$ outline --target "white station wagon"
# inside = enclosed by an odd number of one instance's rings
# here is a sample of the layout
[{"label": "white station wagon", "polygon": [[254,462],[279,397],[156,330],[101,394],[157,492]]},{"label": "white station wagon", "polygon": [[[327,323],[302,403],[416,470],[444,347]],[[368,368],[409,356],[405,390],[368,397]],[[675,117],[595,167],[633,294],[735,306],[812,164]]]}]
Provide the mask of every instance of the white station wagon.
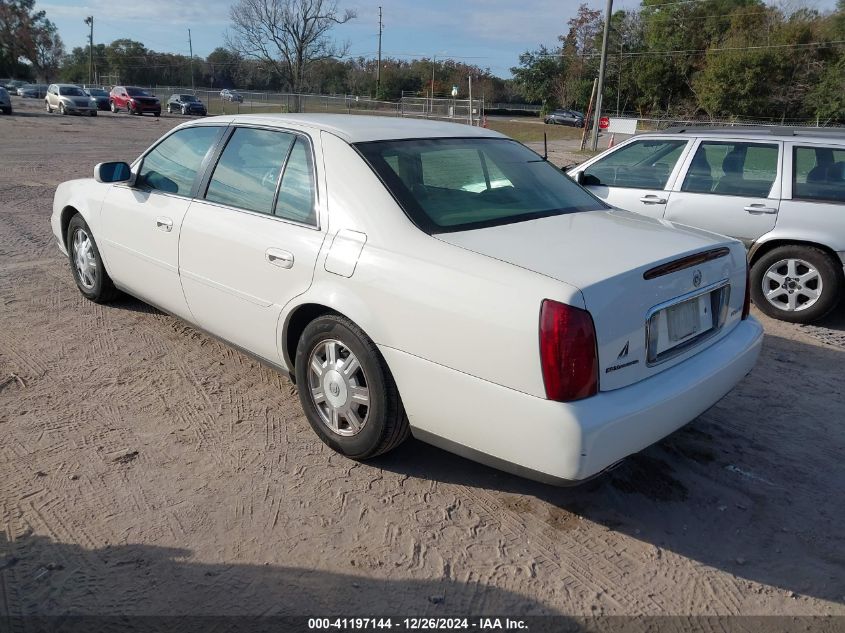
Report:
[{"label": "white station wagon", "polygon": [[728,238],[611,208],[526,147],[495,132],[461,125],[395,118],[329,115],[246,116],[208,118],[174,128],[133,163],[100,163],[93,178],[64,182],[56,190],[51,227],[83,296],[104,303],[123,290],[211,333],[292,376],[309,423],[327,445],[356,460],[391,450],[410,435],[473,459],[541,481],[562,484],[586,480],[681,427],[719,400],[752,369],[760,349],[763,328],[748,314],[747,269],[744,245]]}]

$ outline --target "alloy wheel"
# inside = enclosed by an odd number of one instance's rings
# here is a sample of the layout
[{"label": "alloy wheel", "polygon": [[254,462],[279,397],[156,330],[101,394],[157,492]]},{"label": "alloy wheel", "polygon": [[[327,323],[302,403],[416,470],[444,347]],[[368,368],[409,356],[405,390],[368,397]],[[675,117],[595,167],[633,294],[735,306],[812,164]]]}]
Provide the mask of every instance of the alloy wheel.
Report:
[{"label": "alloy wheel", "polygon": [[87,290],[92,290],[96,282],[97,272],[97,264],[94,255],[92,240],[85,230],[81,228],[77,228],[73,234],[72,245],[72,251],[73,259],[80,283]]},{"label": "alloy wheel", "polygon": [[805,260],[794,258],[780,260],[774,263],[766,270],[762,280],[762,293],[766,300],[775,307],[781,310],[789,312],[795,312],[807,309],[814,305],[822,295],[823,287],[822,277],[817,269]]},{"label": "alloy wheel", "polygon": [[322,422],[332,433],[347,437],[357,435],[365,426],[369,416],[370,403],[369,382],[357,357],[343,342],[335,339],[328,339],[319,342],[310,354],[308,374],[310,394]]}]

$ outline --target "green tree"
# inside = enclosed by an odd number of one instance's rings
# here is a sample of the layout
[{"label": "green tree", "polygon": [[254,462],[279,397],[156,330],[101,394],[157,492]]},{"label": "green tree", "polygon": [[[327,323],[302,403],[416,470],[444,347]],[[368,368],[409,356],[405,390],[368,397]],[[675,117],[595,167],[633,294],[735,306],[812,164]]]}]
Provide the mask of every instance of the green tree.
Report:
[{"label": "green tree", "polygon": [[562,58],[560,54],[553,54],[542,44],[537,50],[523,52],[519,58],[519,66],[511,68],[515,85],[528,101],[542,104],[542,112],[546,113],[559,105],[558,96],[558,88],[563,75],[564,67]]}]

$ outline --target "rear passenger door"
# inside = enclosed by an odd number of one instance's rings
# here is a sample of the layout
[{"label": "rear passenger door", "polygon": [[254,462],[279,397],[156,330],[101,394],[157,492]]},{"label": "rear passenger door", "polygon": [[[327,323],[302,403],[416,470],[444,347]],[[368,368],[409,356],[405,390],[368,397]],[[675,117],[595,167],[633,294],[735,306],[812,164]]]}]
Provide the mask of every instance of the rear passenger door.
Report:
[{"label": "rear passenger door", "polygon": [[724,140],[701,139],[696,144],[669,198],[664,218],[678,223],[701,228],[740,239],[748,245],[775,227],[781,197],[782,143],[774,141]]},{"label": "rear passenger door", "polygon": [[685,139],[643,138],[623,145],[618,149],[586,167],[581,178],[582,185],[609,204],[623,209],[658,218],[663,217],[669,195],[668,187],[671,183],[679,161],[684,155],[689,141]]},{"label": "rear passenger door", "polygon": [[310,138],[298,132],[242,126],[232,128],[217,162],[185,217],[179,245],[179,271],[186,300],[196,323],[201,327],[253,353],[278,364],[284,363],[279,351],[277,325],[283,306],[310,287],[317,257],[325,235],[319,223],[315,152]]}]

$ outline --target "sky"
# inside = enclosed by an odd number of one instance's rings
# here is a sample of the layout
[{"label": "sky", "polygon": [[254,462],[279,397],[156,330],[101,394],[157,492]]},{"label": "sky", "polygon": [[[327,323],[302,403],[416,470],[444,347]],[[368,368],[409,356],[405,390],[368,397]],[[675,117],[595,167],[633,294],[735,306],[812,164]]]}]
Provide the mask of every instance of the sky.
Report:
[{"label": "sky", "polygon": [[[375,57],[378,46],[378,6],[382,5],[384,28],[382,46],[382,57],[413,58],[450,57],[484,68],[501,77],[510,77],[510,67],[517,65],[520,52],[536,49],[539,44],[555,45],[557,36],[567,30],[567,22],[576,12],[580,1],[573,0],[341,0],[340,8],[356,10],[357,18],[333,30],[336,40],[349,43],[349,56]],[[83,23],[86,16],[94,15],[94,43],[107,43],[120,38],[133,39],[156,51],[189,54],[188,28],[191,32],[194,54],[203,57],[224,43],[224,35],[228,27],[231,0],[144,0],[137,2],[106,0],[47,0],[37,4],[57,26],[67,49],[87,45],[88,26]],[[833,10],[836,0],[778,0],[779,4],[808,6],[824,10]],[[639,0],[614,0],[614,10],[639,6]],[[585,0],[590,8],[604,10],[605,0]]]}]

